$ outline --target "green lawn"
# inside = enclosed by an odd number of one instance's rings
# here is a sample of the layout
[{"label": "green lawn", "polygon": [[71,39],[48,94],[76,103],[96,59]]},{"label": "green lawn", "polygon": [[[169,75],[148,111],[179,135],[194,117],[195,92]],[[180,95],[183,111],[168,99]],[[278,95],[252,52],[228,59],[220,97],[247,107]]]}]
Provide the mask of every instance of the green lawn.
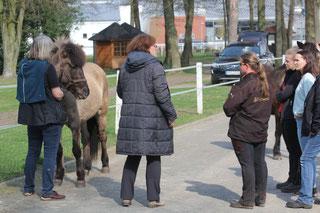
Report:
[{"label": "green lawn", "polygon": [[[19,126],[11,129],[1,130],[0,137],[0,182],[19,176],[23,175],[24,162],[27,151],[27,143],[26,126]],[[204,104],[203,102],[204,112],[201,116],[197,114],[196,99],[196,92],[193,92],[181,95],[173,96],[172,100],[178,115],[178,118],[176,122],[176,127],[186,123],[194,121],[222,111],[222,107],[230,88],[229,86],[222,86],[213,88],[205,89],[203,96]],[[109,110],[107,118],[107,126],[106,130],[108,135],[108,141],[107,143],[108,147],[115,145],[116,137],[114,129],[115,110],[114,108]],[[65,160],[73,159],[71,136],[70,130],[65,126],[62,133],[63,137],[64,154]],[[188,89],[190,88],[182,88],[180,89],[172,89],[171,93]],[[116,100],[112,99],[110,101],[110,105],[114,105]],[[42,160],[41,158],[40,163],[41,165]]]}]

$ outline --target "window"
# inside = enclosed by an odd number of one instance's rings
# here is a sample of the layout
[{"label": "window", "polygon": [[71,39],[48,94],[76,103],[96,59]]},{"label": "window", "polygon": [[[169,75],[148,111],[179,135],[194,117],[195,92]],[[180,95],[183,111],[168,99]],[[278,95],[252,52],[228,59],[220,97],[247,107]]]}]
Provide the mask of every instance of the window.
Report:
[{"label": "window", "polygon": [[126,56],[127,54],[126,50],[127,46],[127,42],[115,42],[114,45],[114,56]]},{"label": "window", "polygon": [[87,34],[85,32],[83,35],[83,39],[87,39]]}]

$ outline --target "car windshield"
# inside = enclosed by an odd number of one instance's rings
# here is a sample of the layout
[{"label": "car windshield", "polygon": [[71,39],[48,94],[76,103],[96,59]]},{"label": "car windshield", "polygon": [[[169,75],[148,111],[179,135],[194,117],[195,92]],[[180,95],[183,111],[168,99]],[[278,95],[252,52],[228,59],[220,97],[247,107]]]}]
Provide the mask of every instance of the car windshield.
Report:
[{"label": "car windshield", "polygon": [[243,53],[250,52],[255,52],[259,58],[260,55],[259,48],[260,47],[254,46],[228,46],[230,47],[226,47],[221,53],[221,56],[239,56],[243,54]]}]

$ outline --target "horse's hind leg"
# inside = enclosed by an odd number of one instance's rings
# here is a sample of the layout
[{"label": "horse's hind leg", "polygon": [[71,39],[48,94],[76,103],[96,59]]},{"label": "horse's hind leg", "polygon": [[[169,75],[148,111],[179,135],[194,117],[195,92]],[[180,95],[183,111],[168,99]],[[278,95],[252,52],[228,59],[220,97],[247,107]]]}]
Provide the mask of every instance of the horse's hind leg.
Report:
[{"label": "horse's hind leg", "polygon": [[76,169],[77,177],[77,182],[76,186],[79,187],[84,187],[85,185],[85,173],[82,165],[81,156],[80,140],[80,129],[74,129],[76,130],[72,130],[73,144],[73,146],[72,151],[76,159],[76,165],[77,171]]},{"label": "horse's hind leg", "polygon": [[89,175],[89,173],[91,169],[92,163],[90,153],[90,143],[89,145],[90,136],[88,131],[87,122],[82,122],[81,127],[81,139],[83,146],[83,162],[84,170],[86,175]]},{"label": "horse's hind leg", "polygon": [[101,155],[102,169],[102,173],[106,173],[110,172],[109,163],[109,158],[107,152],[107,145],[106,147],[107,139],[106,127],[107,123],[106,118],[107,111],[102,111],[101,109],[102,113],[97,114],[96,117],[98,123],[99,133],[99,137],[101,144]]},{"label": "horse's hind leg", "polygon": [[276,128],[275,133],[275,143],[273,149],[273,158],[276,160],[280,160],[282,159],[280,149],[281,132],[282,132],[281,128],[281,124],[280,115],[275,115]]},{"label": "horse's hind leg", "polygon": [[63,155],[63,149],[61,141],[61,139],[60,138],[60,142],[57,155],[56,162],[56,172],[54,182],[54,184],[60,186],[62,184],[65,172],[64,162]]}]

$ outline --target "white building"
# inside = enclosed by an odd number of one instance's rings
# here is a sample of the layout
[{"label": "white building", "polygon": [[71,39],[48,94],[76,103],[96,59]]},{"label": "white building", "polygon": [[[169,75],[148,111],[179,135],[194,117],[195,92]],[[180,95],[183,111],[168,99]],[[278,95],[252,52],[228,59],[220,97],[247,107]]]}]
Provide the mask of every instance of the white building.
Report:
[{"label": "white building", "polygon": [[[81,2],[81,11],[84,19],[82,24],[75,26],[74,27],[70,34],[70,38],[73,42],[77,44],[82,45],[86,55],[93,55],[93,42],[87,39],[98,33],[115,22],[119,24],[126,23],[130,24],[130,0],[86,0]],[[144,19],[140,15],[140,23],[142,31],[147,33],[150,31],[149,22]],[[139,6],[140,13],[143,9],[143,7]]]}]

